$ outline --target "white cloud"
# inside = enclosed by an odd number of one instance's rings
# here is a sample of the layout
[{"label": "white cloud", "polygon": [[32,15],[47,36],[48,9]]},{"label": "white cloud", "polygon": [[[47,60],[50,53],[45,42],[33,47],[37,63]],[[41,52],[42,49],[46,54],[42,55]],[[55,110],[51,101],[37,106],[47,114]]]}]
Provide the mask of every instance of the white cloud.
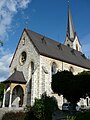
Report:
[{"label": "white cloud", "polygon": [[2,48],[0,48],[0,56],[1,54],[0,61],[0,81],[6,80],[10,74],[9,71],[9,65],[12,57],[12,53],[9,52],[9,50],[4,51],[4,49]]},{"label": "white cloud", "polygon": [[29,0],[20,0],[21,2],[20,3],[20,7],[25,9],[27,6],[29,2],[32,2]]},{"label": "white cloud", "polygon": [[23,9],[27,8],[28,4],[32,1],[30,0],[0,0],[0,39],[4,39],[5,35],[7,35],[7,32],[10,27],[13,17],[18,11],[19,9]]},{"label": "white cloud", "polygon": [[[30,0],[0,0],[0,40],[4,40],[5,37],[5,39],[8,38],[8,30],[10,30],[11,26],[12,20],[14,16],[20,9],[23,10],[27,8],[29,3],[32,1]],[[7,79],[10,74],[9,73],[9,65],[12,57],[12,53],[8,50],[4,50],[4,48],[0,47],[0,81],[2,81],[6,79]]]}]

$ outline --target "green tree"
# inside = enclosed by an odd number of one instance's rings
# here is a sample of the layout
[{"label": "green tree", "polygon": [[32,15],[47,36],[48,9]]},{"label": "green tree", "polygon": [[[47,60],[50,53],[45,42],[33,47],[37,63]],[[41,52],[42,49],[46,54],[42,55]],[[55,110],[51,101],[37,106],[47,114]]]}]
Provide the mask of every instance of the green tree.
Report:
[{"label": "green tree", "polygon": [[77,83],[79,88],[80,93],[82,93],[82,97],[85,98],[88,96],[90,97],[90,71],[84,71],[82,72],[77,75],[76,74],[77,79]]},{"label": "green tree", "polygon": [[0,101],[4,100],[3,99],[4,89],[4,84],[2,83],[0,83]]},{"label": "green tree", "polygon": [[74,89],[75,89],[74,78],[74,74],[73,76],[72,72],[66,71],[60,71],[62,72],[57,72],[56,74],[52,76],[52,84],[51,82],[52,89],[54,92],[55,93],[59,94],[58,95],[62,94],[64,97],[65,98],[70,102],[73,103],[75,103],[79,100],[77,99],[76,98],[75,92],[76,93]]},{"label": "green tree", "polygon": [[0,40],[0,45],[3,46],[3,42],[4,41]]},{"label": "green tree", "polygon": [[54,75],[53,74],[52,81],[52,90],[59,95],[62,94],[64,97],[65,98],[70,102],[74,104],[75,104],[79,101],[81,97],[85,97],[84,98],[88,95],[90,96],[90,72],[85,72],[85,71],[81,73],[80,73],[77,75],[73,75],[71,72],[67,71],[63,71],[59,72]]}]

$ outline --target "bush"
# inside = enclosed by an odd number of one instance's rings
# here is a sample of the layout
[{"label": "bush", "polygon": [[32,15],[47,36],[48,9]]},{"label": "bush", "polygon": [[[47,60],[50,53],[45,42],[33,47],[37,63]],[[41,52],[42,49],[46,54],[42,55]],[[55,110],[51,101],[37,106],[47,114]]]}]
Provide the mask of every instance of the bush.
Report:
[{"label": "bush", "polygon": [[25,120],[30,120],[31,117],[31,120],[52,120],[52,115],[53,113],[58,107],[56,99],[54,97],[50,97],[45,94],[43,95],[42,95],[41,99],[35,99],[35,101],[34,106],[30,109],[31,110],[26,113],[26,117]]},{"label": "bush", "polygon": [[65,120],[75,120],[75,117],[73,116],[67,116],[67,119]]},{"label": "bush", "polygon": [[76,118],[75,120],[90,120],[90,110],[89,112],[79,113]]},{"label": "bush", "polygon": [[2,120],[25,120],[25,113],[23,112],[9,112],[7,113],[6,113],[3,115]]}]

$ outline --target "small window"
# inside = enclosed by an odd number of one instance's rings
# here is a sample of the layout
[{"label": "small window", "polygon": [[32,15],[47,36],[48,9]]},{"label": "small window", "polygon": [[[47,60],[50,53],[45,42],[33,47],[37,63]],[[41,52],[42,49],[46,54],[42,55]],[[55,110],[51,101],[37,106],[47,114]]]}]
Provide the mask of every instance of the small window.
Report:
[{"label": "small window", "polygon": [[76,49],[78,52],[79,48],[78,50],[78,45],[76,43]]},{"label": "small window", "polygon": [[52,65],[52,70],[51,68],[52,72],[52,75],[56,74],[57,70],[57,66],[55,62],[53,62]]},{"label": "small window", "polygon": [[20,56],[20,63],[22,66],[25,62],[27,57],[27,55],[25,51],[23,51]]},{"label": "small window", "polygon": [[17,70],[17,68],[14,68],[14,72],[18,71]]},{"label": "small window", "polygon": [[71,47],[69,46],[71,45],[67,44],[68,47]]},{"label": "small window", "polygon": [[22,42],[23,45],[25,45],[25,37],[23,37]]},{"label": "small window", "polygon": [[35,63],[31,62],[31,74],[35,73],[34,72],[34,64]]},{"label": "small window", "polygon": [[74,68],[71,66],[69,70],[69,71],[73,73],[74,72]]}]

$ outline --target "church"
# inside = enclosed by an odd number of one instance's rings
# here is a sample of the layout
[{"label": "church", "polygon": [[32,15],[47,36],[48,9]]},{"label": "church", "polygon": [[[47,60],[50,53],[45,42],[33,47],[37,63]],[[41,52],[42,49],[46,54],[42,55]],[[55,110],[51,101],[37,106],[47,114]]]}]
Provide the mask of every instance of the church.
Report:
[{"label": "church", "polygon": [[[61,109],[62,104],[65,102],[63,95],[59,96],[58,95],[53,93],[52,88],[51,90],[52,75],[59,71],[67,70],[73,72],[73,74],[77,74],[83,71],[89,71],[90,69],[90,61],[82,52],[80,41],[76,32],[74,28],[74,26],[70,10],[70,6],[68,6],[68,16],[67,27],[66,38],[64,42],[64,44],[62,44],[49,38],[38,33],[28,29],[24,29],[21,36],[14,54],[9,67],[10,67],[10,72],[11,74],[7,80],[3,81],[4,85],[5,85],[3,101],[3,106],[1,107],[10,107],[8,108],[15,107],[23,107],[31,105],[31,106],[34,104],[35,98],[40,98],[42,94],[46,92],[47,96],[53,96],[57,99],[58,103],[58,105]],[[86,101],[81,100],[81,103],[87,105]]]}]

